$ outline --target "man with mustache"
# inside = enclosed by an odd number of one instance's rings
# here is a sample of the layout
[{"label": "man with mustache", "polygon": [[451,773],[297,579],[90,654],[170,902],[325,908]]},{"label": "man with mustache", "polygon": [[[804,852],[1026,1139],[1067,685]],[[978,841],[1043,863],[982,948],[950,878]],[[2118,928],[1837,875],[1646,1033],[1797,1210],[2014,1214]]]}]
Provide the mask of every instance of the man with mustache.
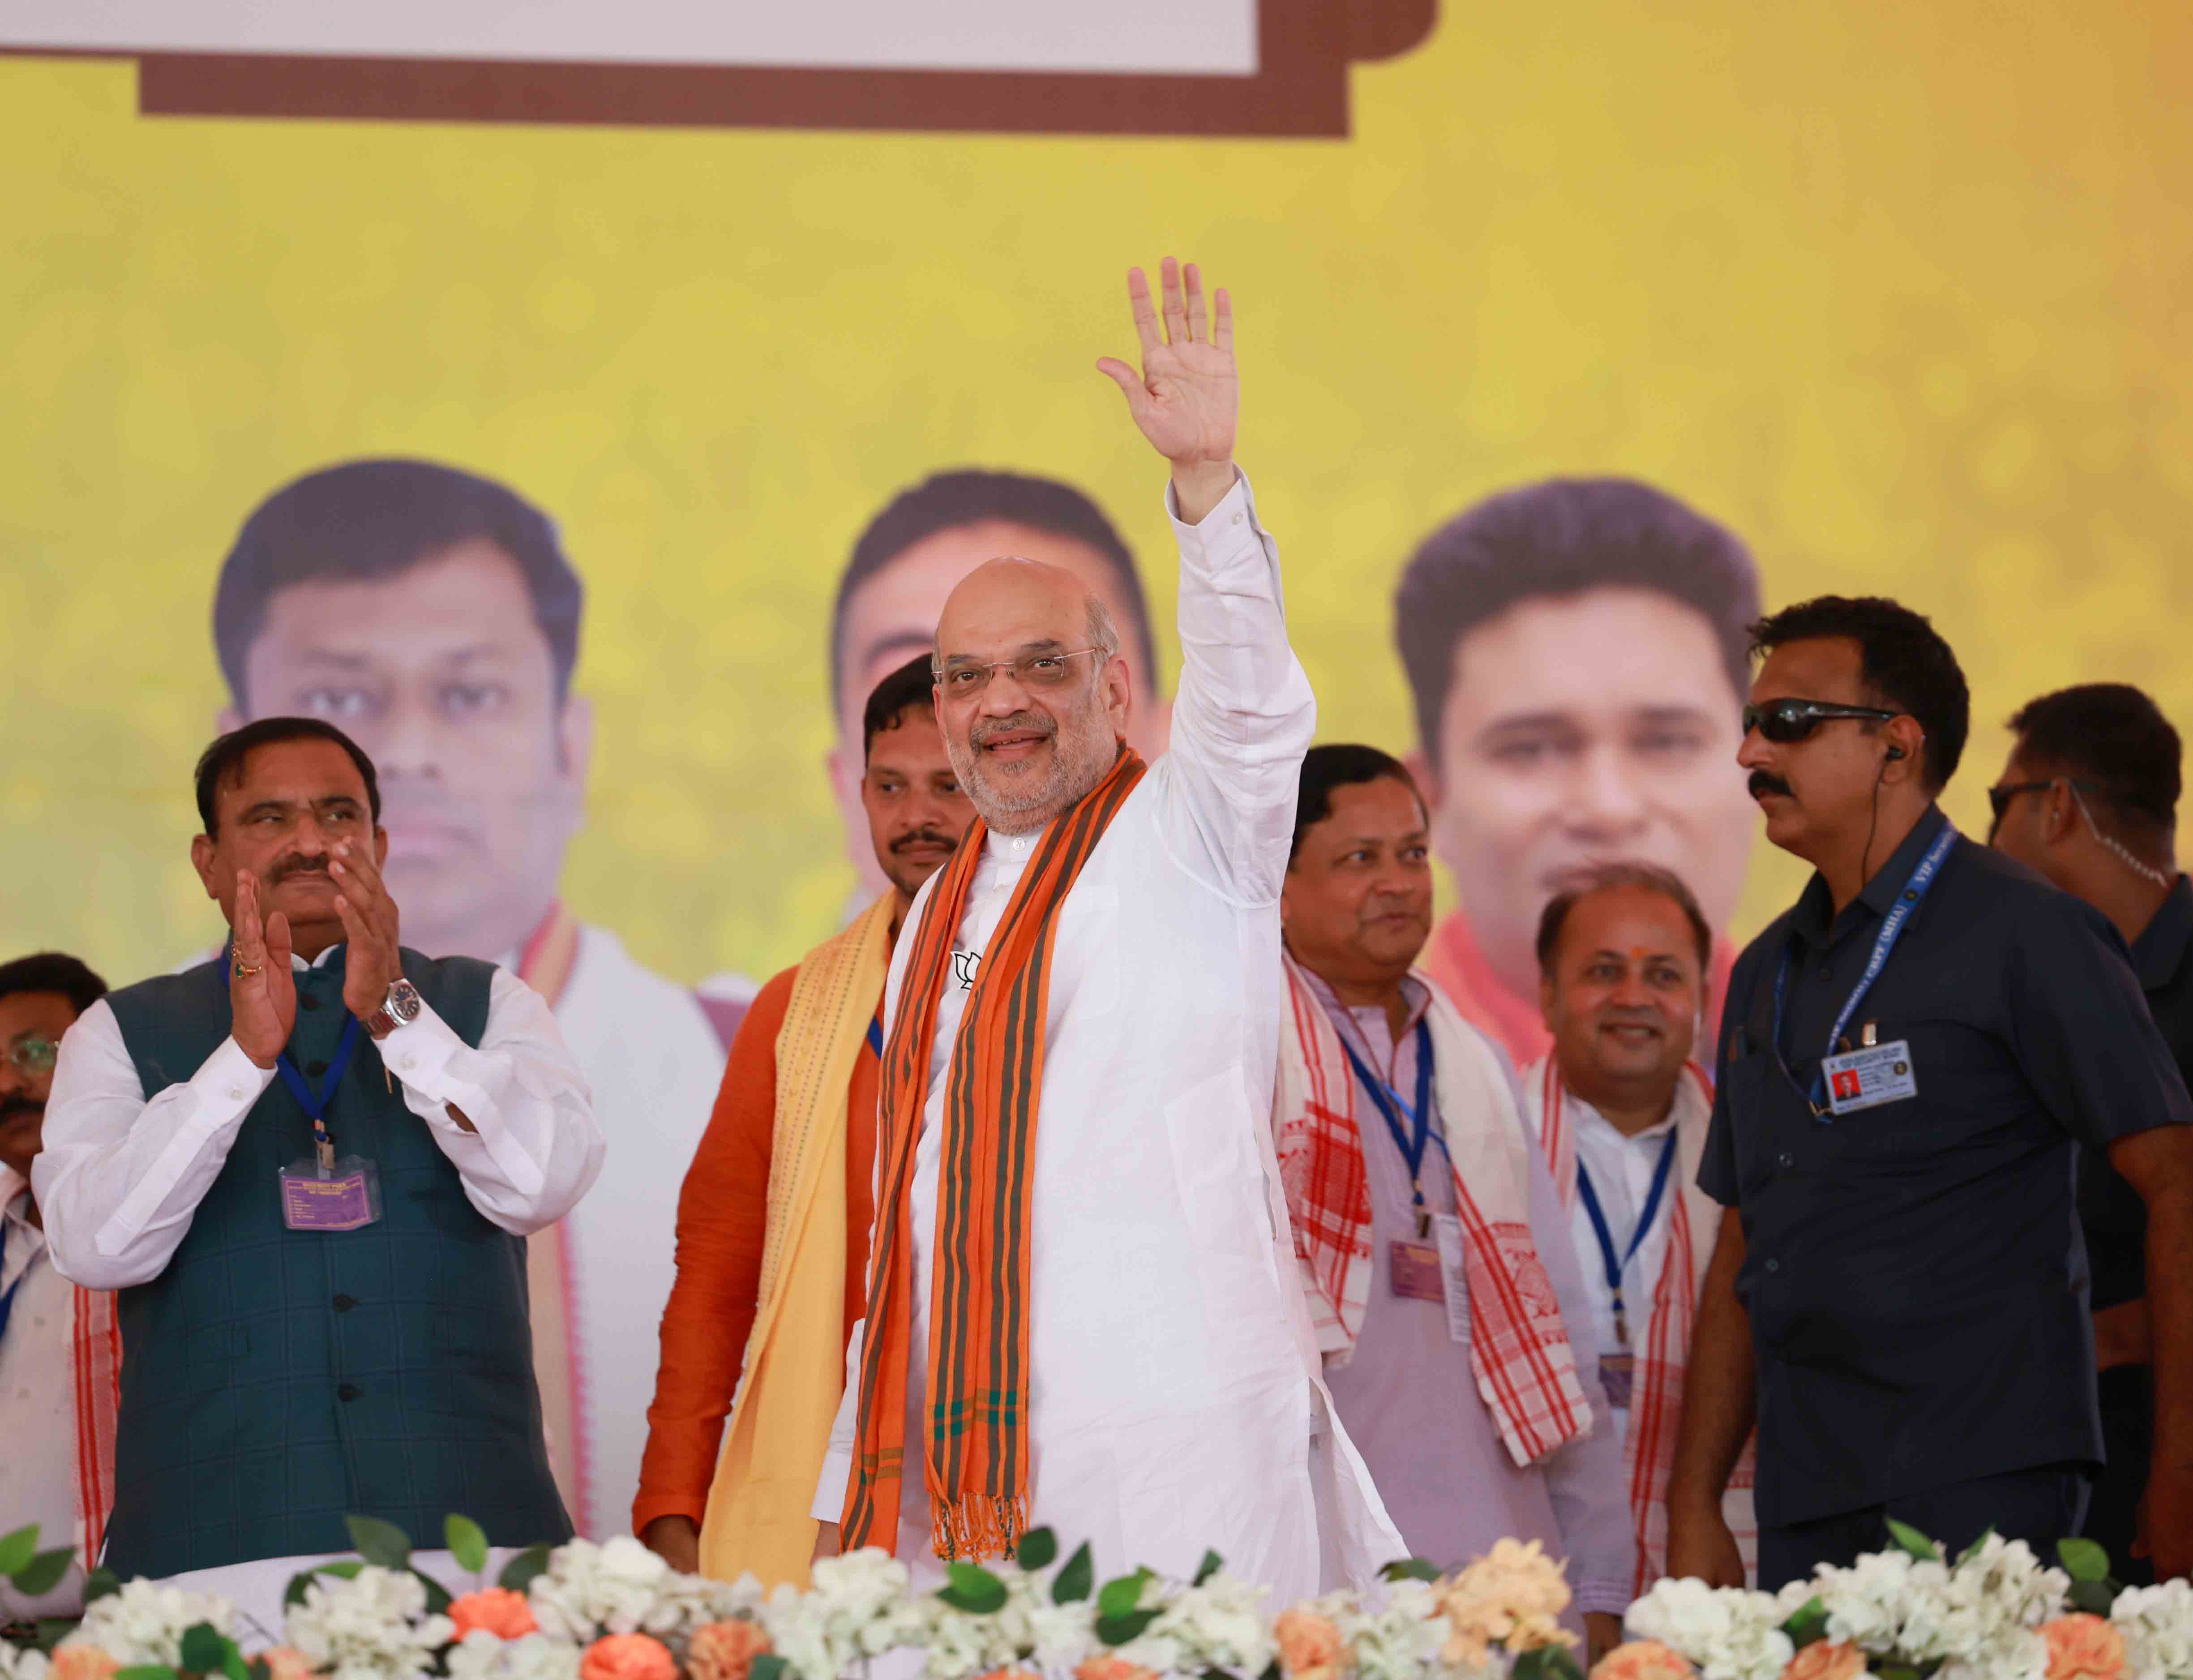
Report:
[{"label": "man with mustache", "polygon": [[[1652,864],[1605,863],[1577,872],[1548,903],[1540,919],[1541,1006],[1554,1048],[1520,1076],[1527,1118],[1563,1205],[1590,1310],[1575,1327],[1597,1352],[1601,1392],[1622,1455],[1622,1481],[1637,1543],[1636,1593],[1666,1573],[1666,1489],[1697,1300],[1719,1221],[1718,1210],[1693,1182],[1707,1138],[1711,1087],[1690,1057],[1704,1006],[1714,941],[1703,912],[1681,879]],[[1725,1503],[1731,1528],[1746,1547],[1755,1541],[1749,1465],[1734,1477]]]},{"label": "man with mustache", "polygon": [[1738,959],[1728,995],[1714,1111],[1698,1183],[1725,1210],[1701,1299],[1669,1495],[1669,1573],[1738,1585],[1743,1564],[1721,1507],[1724,1487],[1756,1419],[1760,1585],[1769,1591],[1884,1544],[1890,1517],[1932,1535],[1954,1556],[1987,1529],[2046,1551],[2080,1527],[2088,1482],[2103,1454],[2086,1256],[2075,1191],[2078,1147],[2100,1150],[2144,1201],[2157,1413],[2145,1540],[2159,1577],[2193,1568],[2193,1100],[2149,1012],[2120,937],[2099,912],[1954,829],[1936,803],[1966,744],[1969,693],[1953,653],[1925,618],[1892,600],[1826,596],[1784,609],[1754,627],[1760,666],[1739,752],[1772,841],[1816,867],[1804,893]]},{"label": "man with mustache", "polygon": [[936,632],[936,709],[951,762],[978,816],[958,855],[924,887],[892,960],[879,1121],[877,1205],[866,1310],[814,1506],[823,1549],[885,1546],[933,1582],[942,1562],[1006,1557],[1035,1525],[1088,1545],[1106,1571],[1140,1563],[1184,1578],[1210,1547],[1284,1603],[1318,1590],[1326,1573],[1366,1580],[1401,1547],[1325,1400],[1285,1238],[1284,1205],[1264,1122],[1278,1035],[1279,915],[1298,766],[1314,725],[1314,699],[1286,639],[1276,553],[1233,457],[1238,404],[1230,301],[1168,259],[1162,272],[1163,319],[1139,269],[1128,280],[1143,368],[1102,359],[1143,436],[1171,464],[1167,509],[1181,558],[1178,607],[1183,657],[1168,753],[1149,765],[1127,744],[1132,686],[1114,617],[1074,572],[1028,559],[993,559],[953,590]]},{"label": "man with mustache", "polygon": [[1595,1655],[1619,1641],[1621,1615],[1633,1596],[1634,1550],[1618,1471],[1621,1443],[1596,1410],[1598,1345],[1587,1339],[1591,1310],[1550,1177],[1530,1142],[1506,1057],[1414,965],[1432,929],[1428,815],[1403,765],[1367,745],[1321,744],[1305,756],[1281,903],[1285,986],[1274,1127],[1301,1271],[1333,1399],[1413,1554],[1448,1568],[1486,1553],[1503,1537],[1537,1541],[1566,1564],[1578,1620]]},{"label": "man with mustache", "polygon": [[706,1120],[747,986],[720,999],[699,998],[638,964],[611,931],[579,920],[558,895],[566,851],[581,824],[595,747],[592,702],[574,687],[584,605],[583,585],[549,516],[503,484],[431,461],[370,458],[325,467],[283,486],[250,513],[221,567],[214,607],[215,639],[232,699],[219,727],[285,714],[328,719],[354,737],[378,765],[388,806],[388,876],[415,949],[501,963],[547,999],[593,1092],[611,1149],[595,1190],[570,1218],[538,1234],[528,1247],[536,1365],[558,1482],[581,1532],[600,1539],[621,1531],[638,1479],[659,1317],[673,1273],[670,1223],[661,1215],[661,1189],[684,1170]]},{"label": "man with mustache", "polygon": [[74,1287],[52,1265],[39,1202],[30,1189],[60,1046],[77,1021],[107,989],[103,980],[74,956],[48,951],[0,964],[0,1529],[37,1522],[41,1551],[74,1546],[78,1560],[43,1595],[9,1594],[9,1608],[26,1617],[67,1616],[81,1611],[86,1558],[96,1560],[111,1499],[116,1373],[120,1351],[112,1295]]},{"label": "man with mustache", "polygon": [[[2124,938],[2149,1008],[2183,1073],[2193,1076],[2193,884],[2177,868],[2174,851],[2175,813],[2182,783],[2179,735],[2147,693],[2126,684],[2079,685],[2030,700],[2008,722],[2015,741],[2001,778],[1990,790],[1992,846],[2099,910]],[[2109,1459],[2094,1490],[2084,1534],[2110,1549],[2118,1578],[2133,1585],[2151,1583],[2152,1569],[2138,1545],[2138,1519],[2154,1446],[2153,1348],[2145,1296],[2147,1218],[2142,1197],[2110,1167],[2106,1155],[2088,1150],[2079,1164],[2079,1202],[2089,1263],[2102,1419]]]},{"label": "man with mustache", "polygon": [[948,760],[932,702],[930,658],[924,654],[884,678],[866,700],[862,795],[875,860],[890,886],[846,928],[763,986],[735,1041],[713,1115],[685,1178],[678,1211],[678,1276],[661,1322],[662,1354],[633,1529],[676,1568],[730,1580],[750,1570],[766,1584],[804,1583],[816,1533],[808,1509],[843,1385],[845,1340],[862,1315],[872,1201],[885,972],[917,892],[953,855],[973,812]]},{"label": "man with mustache", "polygon": [[345,1549],[348,1515],[375,1515],[424,1538],[462,1511],[502,1545],[563,1540],[572,1532],[547,1463],[526,1316],[525,1237],[565,1213],[593,1182],[604,1148],[583,1083],[542,998],[510,972],[467,956],[430,960],[401,943],[398,909],[381,873],[387,846],[373,762],[331,724],[294,717],[261,720],[216,739],[198,761],[193,868],[232,930],[216,960],[112,993],[86,1012],[63,1042],[33,1180],[57,1270],[83,1287],[117,1290],[122,1344],[113,1506],[104,1562],[126,1580]]}]

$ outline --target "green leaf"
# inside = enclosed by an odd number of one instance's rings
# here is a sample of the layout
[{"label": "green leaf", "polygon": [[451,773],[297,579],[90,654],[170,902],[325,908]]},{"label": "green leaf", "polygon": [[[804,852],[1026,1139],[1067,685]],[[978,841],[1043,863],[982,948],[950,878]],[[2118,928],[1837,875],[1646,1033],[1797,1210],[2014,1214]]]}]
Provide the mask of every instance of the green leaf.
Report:
[{"label": "green leaf", "polygon": [[1995,1534],[1996,1531],[1991,1523],[1960,1554],[1956,1561],[1960,1566],[1978,1556],[1990,1538]]},{"label": "green leaf", "polygon": [[1222,1558],[1216,1550],[1205,1550],[1191,1584],[1194,1586],[1200,1586],[1217,1574],[1222,1567]]},{"label": "green leaf", "polygon": [[1097,1607],[1100,1616],[1124,1616],[1136,1610],[1140,1604],[1144,1588],[1152,1578],[1152,1571],[1142,1567],[1128,1575],[1117,1578],[1103,1585],[1098,1592]]},{"label": "green leaf", "polygon": [[445,1517],[444,1535],[446,1546],[461,1568],[476,1574],[485,1569],[489,1551],[488,1539],[483,1528],[474,1521],[460,1514],[451,1513]]},{"label": "green leaf", "polygon": [[1549,1648],[1546,1665],[1560,1680],[1585,1680],[1584,1672],[1570,1651],[1561,1648]]},{"label": "green leaf", "polygon": [[110,1680],[177,1680],[177,1671],[163,1665],[138,1665],[121,1668]]},{"label": "green leaf", "polygon": [[506,1589],[523,1592],[529,1588],[533,1580],[547,1570],[551,1547],[545,1543],[527,1548],[513,1556],[506,1564],[499,1577],[498,1584]]},{"label": "green leaf", "polygon": [[1089,1545],[1085,1541],[1074,1552],[1054,1579],[1051,1590],[1054,1603],[1060,1605],[1085,1600],[1091,1593],[1094,1582],[1093,1557]]},{"label": "green leaf", "polygon": [[1095,1632],[1104,1645],[1114,1647],[1126,1643],[1139,1637],[1156,1619],[1159,1612],[1156,1608],[1116,1614],[1100,1614],[1095,1622]]},{"label": "green leaf", "polygon": [[1825,1637],[1828,1616],[1823,1600],[1817,1596],[1810,1598],[1784,1623],[1784,1631],[1795,1646],[1801,1648]]},{"label": "green leaf", "polygon": [[116,1573],[102,1566],[91,1571],[87,1578],[84,1597],[86,1605],[119,1591],[121,1582]]},{"label": "green leaf", "polygon": [[317,1575],[328,1575],[352,1580],[364,1566],[363,1560],[344,1560],[306,1569],[293,1577],[285,1591],[284,1607],[301,1605],[305,1603],[306,1588]]},{"label": "green leaf", "polygon": [[972,1614],[990,1614],[1005,1607],[1009,1594],[1003,1580],[977,1565],[955,1561],[945,1565],[949,1584],[936,1595],[941,1603]]},{"label": "green leaf", "polygon": [[1393,1561],[1380,1570],[1380,1579],[1389,1581],[1411,1580],[1435,1583],[1441,1576],[1437,1566],[1423,1558],[1411,1557]]},{"label": "green leaf", "polygon": [[1881,1671],[1880,1680],[1921,1680],[1920,1671],[1916,1667],[1899,1665],[1889,1666]]},{"label": "green leaf", "polygon": [[748,1669],[748,1680],[782,1680],[788,1667],[785,1658],[772,1653],[759,1655],[753,1659]]},{"label": "green leaf", "polygon": [[184,1631],[180,1643],[180,1668],[201,1675],[208,1674],[221,1667],[225,1655],[233,1648],[210,1623],[200,1622]]},{"label": "green leaf", "polygon": [[354,1514],[346,1516],[345,1522],[354,1547],[365,1562],[398,1572],[408,1568],[411,1549],[409,1538],[399,1527],[381,1518]]},{"label": "green leaf", "polygon": [[264,1656],[250,1659],[247,1671],[249,1680],[271,1680],[271,1667]]},{"label": "green leaf", "polygon": [[233,1642],[230,1642],[221,1666],[221,1671],[227,1680],[252,1680],[251,1671]]},{"label": "green leaf", "polygon": [[2089,1539],[2067,1538],[2058,1541],[2057,1548],[2058,1558],[2075,1581],[2096,1582],[2106,1580],[2110,1574],[2110,1561],[2105,1548]]},{"label": "green leaf", "polygon": [[1542,1648],[1523,1653],[1515,1658],[1510,1670],[1510,1680],[1546,1680],[1546,1650]]},{"label": "green leaf", "polygon": [[1914,1557],[1924,1561],[1942,1561],[1942,1553],[1938,1544],[1915,1528],[1895,1519],[1890,1517],[1886,1523],[1891,1538],[1898,1547]]},{"label": "green leaf", "polygon": [[452,1602],[452,1597],[442,1585],[415,1567],[407,1571],[424,1586],[428,1614],[446,1614]]},{"label": "green leaf", "polygon": [[37,1553],[24,1566],[12,1573],[10,1579],[16,1588],[26,1594],[34,1596],[43,1594],[59,1584],[74,1561],[74,1548],[66,1546]]},{"label": "green leaf", "polygon": [[75,1631],[80,1624],[79,1619],[72,1617],[46,1617],[37,1620],[34,1648],[49,1656],[61,1640]]},{"label": "green leaf", "polygon": [[2093,1614],[2105,1616],[2109,1614],[2120,1591],[2119,1585],[2113,1580],[2079,1580],[2074,1582],[2067,1596],[2075,1608]]},{"label": "green leaf", "polygon": [[1056,1558],[1058,1548],[1055,1532],[1047,1527],[1034,1528],[1023,1535],[1016,1550],[1016,1561],[1023,1570],[1036,1571],[1047,1568]]},{"label": "green leaf", "polygon": [[36,1554],[39,1525],[31,1523],[0,1536],[0,1575],[12,1576],[30,1562]]}]

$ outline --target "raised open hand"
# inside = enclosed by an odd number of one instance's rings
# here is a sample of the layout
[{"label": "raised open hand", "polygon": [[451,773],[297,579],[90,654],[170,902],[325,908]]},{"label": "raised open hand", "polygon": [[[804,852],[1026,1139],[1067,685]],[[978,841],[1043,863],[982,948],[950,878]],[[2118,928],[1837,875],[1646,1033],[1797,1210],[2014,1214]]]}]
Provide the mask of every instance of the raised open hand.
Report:
[{"label": "raised open hand", "polygon": [[344,996],[346,1006],[364,1023],[381,1010],[390,986],[402,976],[398,912],[383,882],[370,846],[339,841],[329,867],[340,889],[335,904],[346,937]]},{"label": "raised open hand", "polygon": [[1129,271],[1129,297],[1141,347],[1141,373],[1114,358],[1100,358],[1098,368],[1120,387],[1137,427],[1178,472],[1198,467],[1231,467],[1239,408],[1238,377],[1232,347],[1232,310],[1228,292],[1217,290],[1208,321],[1199,269],[1167,256],[1161,264],[1162,326],[1143,271]]},{"label": "raised open hand", "polygon": [[232,1037],[256,1066],[272,1069],[289,1040],[297,1009],[295,979],[291,966],[292,942],[287,917],[278,911],[261,920],[257,875],[246,869],[238,874],[232,934],[231,988]]}]

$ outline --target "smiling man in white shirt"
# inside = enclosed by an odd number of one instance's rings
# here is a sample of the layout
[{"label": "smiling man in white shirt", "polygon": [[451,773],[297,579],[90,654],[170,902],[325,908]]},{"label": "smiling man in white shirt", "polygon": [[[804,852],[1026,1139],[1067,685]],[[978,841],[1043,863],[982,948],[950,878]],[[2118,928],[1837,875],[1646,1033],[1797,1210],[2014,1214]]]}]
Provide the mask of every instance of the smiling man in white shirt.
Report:
[{"label": "smiling man in white shirt", "polygon": [[33,1181],[57,1270],[80,1286],[118,1291],[123,1343],[114,1500],[105,1562],[126,1578],[344,1549],[346,1514],[379,1515],[424,1538],[452,1511],[473,1516],[499,1545],[562,1540],[572,1531],[547,1464],[526,1314],[524,1236],[568,1212],[598,1173],[604,1144],[584,1084],[541,996],[509,972],[471,958],[427,959],[399,944],[398,913],[379,874],[386,846],[372,762],[332,725],[295,717],[261,720],[219,738],[199,760],[194,866],[232,930],[217,960],[109,994],[71,1029],[58,1062]]},{"label": "smiling man in white shirt", "polygon": [[[1597,1352],[1604,1400],[1622,1449],[1623,1482],[1638,1544],[1637,1593],[1666,1573],[1667,1490],[1698,1299],[1721,1215],[1695,1182],[1710,1116],[1711,1090],[1690,1054],[1706,1005],[1714,939],[1703,911],[1681,877],[1650,863],[1618,862],[1576,872],[1547,903],[1537,933],[1542,1009],[1555,1047],[1522,1075],[1526,1113],[1563,1205],[1589,1305],[1575,1327]],[[1749,1453],[1724,1493],[1723,1512],[1750,1572],[1756,1567]]]},{"label": "smiling man in white shirt", "polygon": [[1163,324],[1139,270],[1129,278],[1143,368],[1104,360],[1145,438],[1170,462],[1183,662],[1168,753],[1149,766],[1125,745],[1132,685],[1111,616],[1073,574],[1022,559],[991,561],[953,591],[936,633],[937,710],[954,769],[981,818],[955,859],[925,886],[894,955],[878,1144],[880,1165],[868,1303],[815,1512],[844,1517],[844,1545],[887,1546],[930,1580],[940,1559],[995,1557],[1034,1524],[1090,1544],[1101,1566],[1192,1573],[1206,1546],[1285,1603],[1339,1579],[1364,1580],[1403,1549],[1326,1405],[1286,1242],[1284,1201],[1264,1121],[1278,1038],[1279,913],[1299,762],[1314,726],[1314,700],[1286,637],[1275,550],[1232,458],[1238,398],[1227,293],[1207,319],[1199,275],[1165,262]]}]

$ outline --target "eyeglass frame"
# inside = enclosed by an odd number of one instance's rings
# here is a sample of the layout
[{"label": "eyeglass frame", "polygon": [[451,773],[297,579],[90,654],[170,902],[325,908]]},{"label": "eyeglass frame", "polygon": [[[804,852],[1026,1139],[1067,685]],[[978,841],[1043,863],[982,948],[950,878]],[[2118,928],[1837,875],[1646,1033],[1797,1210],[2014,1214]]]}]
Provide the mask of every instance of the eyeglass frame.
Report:
[{"label": "eyeglass frame", "polygon": [[[1738,718],[1745,737],[1755,731],[1773,745],[1790,745],[1809,739],[1824,722],[1842,720],[1888,721],[1906,714],[1900,711],[1839,702],[1785,697],[1761,704],[1745,702]],[[1763,727],[1768,715],[1778,711],[1795,714],[1792,720],[1802,720],[1806,725],[1800,733],[1779,738]]]},{"label": "eyeglass frame", "polygon": [[[1098,644],[1080,649],[1063,651],[1051,651],[1021,655],[1012,659],[993,662],[971,662],[954,667],[931,662],[932,684],[942,697],[956,701],[971,699],[982,695],[999,669],[1015,668],[1016,679],[1039,691],[1054,685],[1031,684],[1016,669],[1023,663],[1048,659],[1065,661],[1089,653],[1101,653],[1108,659],[1116,656],[1116,649],[1108,649]],[[971,689],[954,693],[947,686],[946,677],[977,670],[984,673],[982,681]]]},{"label": "eyeglass frame", "polygon": [[[42,1032],[33,1029],[9,1045],[3,1054],[7,1063],[25,1074],[49,1073],[56,1064],[60,1041],[58,1037],[49,1038]],[[40,1066],[33,1064],[25,1058],[35,1046],[52,1053]]]},{"label": "eyeglass frame", "polygon": [[2007,815],[2011,801],[2023,794],[2048,790],[2061,783],[2072,788],[2099,794],[2105,794],[2107,790],[2093,782],[2060,777],[2041,780],[1991,785],[1987,790],[1991,815],[1990,836],[1997,830]]}]

